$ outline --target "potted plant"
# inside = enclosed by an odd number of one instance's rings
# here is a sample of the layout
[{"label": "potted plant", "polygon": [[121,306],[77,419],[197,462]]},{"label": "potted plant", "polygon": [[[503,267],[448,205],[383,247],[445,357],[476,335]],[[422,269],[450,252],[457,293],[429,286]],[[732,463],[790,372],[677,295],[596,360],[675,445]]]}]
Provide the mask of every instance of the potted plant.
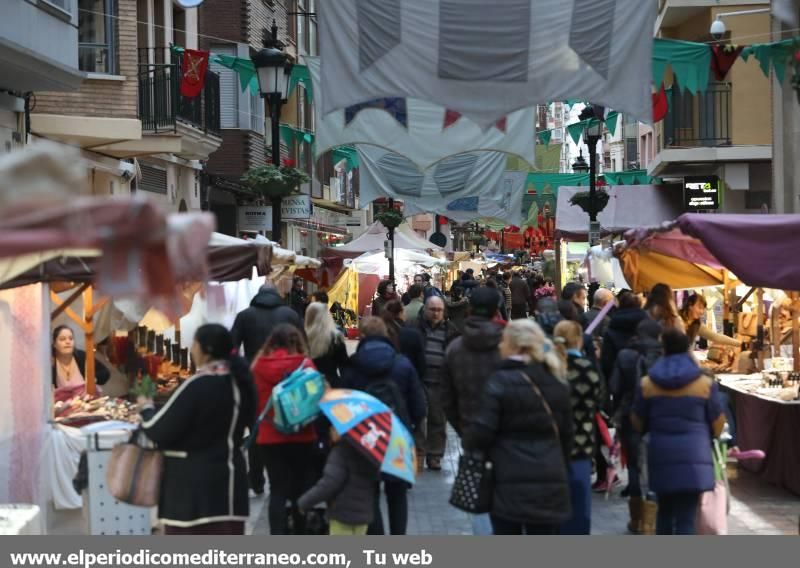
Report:
[{"label": "potted plant", "polygon": [[242,177],[242,182],[252,188],[254,192],[266,199],[280,199],[290,196],[301,184],[310,182],[310,178],[305,171],[295,168],[284,166],[276,166],[272,164],[249,169]]},{"label": "potted plant", "polygon": [[[576,193],[570,200],[570,204],[579,206],[579,207],[588,214],[591,214],[591,200],[589,191]],[[598,188],[595,193],[596,199],[596,213],[598,213],[606,207],[610,199],[610,196],[606,190],[601,188]]]},{"label": "potted plant", "polygon": [[395,209],[389,209],[375,214],[375,220],[380,222],[388,229],[395,229],[400,226],[404,220],[403,214]]}]

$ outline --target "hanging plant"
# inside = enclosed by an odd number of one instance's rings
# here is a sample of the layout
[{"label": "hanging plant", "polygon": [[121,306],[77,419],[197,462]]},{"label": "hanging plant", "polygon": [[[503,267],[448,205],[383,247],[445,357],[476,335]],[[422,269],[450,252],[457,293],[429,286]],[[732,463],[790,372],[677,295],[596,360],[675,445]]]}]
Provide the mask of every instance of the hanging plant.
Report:
[{"label": "hanging plant", "polygon": [[295,168],[284,166],[278,167],[269,163],[269,165],[253,168],[247,171],[241,178],[242,182],[252,188],[254,192],[267,199],[287,197],[297,190],[301,184],[310,182],[310,178],[305,171]]},{"label": "hanging plant", "polygon": [[[591,206],[590,191],[576,193],[570,200],[570,204],[579,206],[582,210],[588,214],[591,214]],[[595,193],[595,200],[598,213],[605,209],[610,199],[610,196],[606,190],[601,188],[598,188]]]},{"label": "hanging plant", "polygon": [[394,229],[400,226],[404,222],[404,217],[402,213],[394,209],[389,209],[375,214],[375,220],[380,222],[388,229]]}]

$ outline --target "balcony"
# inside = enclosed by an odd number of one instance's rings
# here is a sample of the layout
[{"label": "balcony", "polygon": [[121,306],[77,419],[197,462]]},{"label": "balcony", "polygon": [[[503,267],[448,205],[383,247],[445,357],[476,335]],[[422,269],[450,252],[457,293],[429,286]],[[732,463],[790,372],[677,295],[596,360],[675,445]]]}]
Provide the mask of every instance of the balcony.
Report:
[{"label": "balcony", "polygon": [[[197,97],[189,98],[180,95],[180,86],[183,75],[182,70],[182,58],[173,56],[171,63],[148,63],[147,52],[152,48],[140,48],[139,53],[139,116],[144,132],[153,134],[178,133],[180,125],[185,125],[216,137],[220,137],[220,82],[219,75],[207,70],[204,88]],[[155,54],[164,51],[161,49],[154,49]]]},{"label": "balcony", "polygon": [[664,121],[663,144],[665,148],[707,147],[726,146],[731,145],[731,83],[711,83],[706,91],[693,95],[674,86],[669,95],[670,110]]}]

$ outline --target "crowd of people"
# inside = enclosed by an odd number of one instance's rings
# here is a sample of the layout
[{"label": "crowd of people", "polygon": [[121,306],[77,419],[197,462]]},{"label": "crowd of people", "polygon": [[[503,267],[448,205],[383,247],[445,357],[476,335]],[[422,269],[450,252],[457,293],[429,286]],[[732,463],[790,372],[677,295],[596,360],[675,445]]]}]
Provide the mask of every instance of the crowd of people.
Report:
[{"label": "crowd of people", "polygon": [[193,349],[198,373],[180,387],[168,404],[156,412],[150,400],[141,401],[144,431],[167,451],[160,515],[169,532],[243,532],[248,489],[261,494],[269,484],[269,519],[271,534],[313,534],[316,524],[308,519],[319,503],[328,502],[326,515],[330,534],[385,534],[380,494],[386,494],[390,535],[407,533],[409,483],[380,473],[363,456],[342,442],[323,418],[291,435],[278,430],[268,419],[261,422],[246,462],[239,450],[246,429],[269,400],[273,389],[292,371],[304,365],[316,367],[331,387],[363,390],[385,400],[414,436],[419,470],[441,471],[450,426],[460,438],[463,453],[491,461],[494,471],[490,514],[472,515],[474,534],[590,534],[592,491],[606,491],[616,482],[608,473],[600,428],[615,427],[627,458],[628,477],[629,531],[636,534],[693,534],[699,495],[714,488],[712,438],[719,435],[726,420],[725,404],[712,377],[705,374],[690,352],[697,336],[733,344],[733,339],[715,335],[702,324],[703,296],[693,295],[679,311],[668,286],[657,285],[645,299],[627,290],[616,293],[574,282],[564,286],[560,298],[553,297],[551,286],[535,274],[509,271],[478,280],[467,270],[444,295],[427,274],[420,274],[401,296],[391,281],[380,282],[370,316],[360,319],[360,342],[350,357],[323,295],[309,298],[293,289],[289,306],[269,285],[263,288],[228,330],[216,325],[199,328]]}]

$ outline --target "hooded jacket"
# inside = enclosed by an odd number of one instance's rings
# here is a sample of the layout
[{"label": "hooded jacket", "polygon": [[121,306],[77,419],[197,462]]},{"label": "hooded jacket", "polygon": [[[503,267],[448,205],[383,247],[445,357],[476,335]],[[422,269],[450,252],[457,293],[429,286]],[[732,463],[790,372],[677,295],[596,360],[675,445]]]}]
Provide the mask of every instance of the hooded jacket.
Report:
[{"label": "hooded jacket", "polygon": [[360,390],[365,390],[370,382],[388,377],[396,383],[404,398],[411,422],[410,428],[416,425],[425,417],[427,410],[427,404],[422,384],[413,366],[407,357],[397,352],[389,339],[381,336],[370,336],[361,340],[356,351],[350,358],[350,363],[343,372],[342,381],[345,388]]},{"label": "hooded jacket", "polygon": [[458,300],[446,300],[447,316],[449,320],[458,331],[459,333],[463,333],[464,329],[465,321],[467,317],[469,305],[469,298],[462,298]]},{"label": "hooded jacket", "polygon": [[638,308],[617,309],[609,323],[608,328],[603,338],[600,367],[607,381],[611,377],[619,351],[628,346],[631,340],[635,335],[638,324],[649,315],[643,310]]},{"label": "hooded jacket", "polygon": [[237,315],[231,330],[234,347],[238,349],[243,342],[246,360],[252,362],[265,343],[275,326],[281,323],[290,323],[302,331],[304,326],[297,313],[291,308],[287,306],[277,291],[273,289],[266,289],[258,292],[251,302],[250,306]]},{"label": "hooded jacket", "polygon": [[[303,364],[307,357],[302,354],[291,354],[283,349],[279,349],[266,356],[259,357],[253,365],[252,372],[258,397],[257,415],[262,412],[269,400],[276,385],[282,381]],[[309,425],[296,434],[285,434],[277,430],[271,420],[274,412],[270,411],[266,418],[260,423],[256,441],[260,445],[295,443],[307,443],[314,442],[317,438],[313,425]],[[313,363],[308,359],[307,366],[313,367]]]},{"label": "hooded jacket", "polygon": [[468,422],[476,414],[487,379],[499,367],[500,356],[498,347],[502,336],[503,328],[495,322],[484,317],[470,316],[465,322],[463,335],[452,342],[446,350],[442,371],[442,383],[441,398],[443,407],[448,420],[456,431],[461,435]]},{"label": "hooded jacket", "polygon": [[663,348],[658,338],[634,338],[628,347],[619,352],[615,363],[613,372],[609,380],[610,390],[613,397],[613,409],[617,424],[621,425],[629,420],[632,409],[635,394],[640,381],[663,354]]},{"label": "hooded jacket", "polygon": [[719,400],[717,383],[710,377],[705,375],[689,353],[662,356],[643,379],[635,400],[632,418],[634,425],[643,432],[649,432],[648,459],[650,488],[657,494],[698,493],[713,489],[715,481],[712,453],[712,437],[720,436],[726,420]]}]

